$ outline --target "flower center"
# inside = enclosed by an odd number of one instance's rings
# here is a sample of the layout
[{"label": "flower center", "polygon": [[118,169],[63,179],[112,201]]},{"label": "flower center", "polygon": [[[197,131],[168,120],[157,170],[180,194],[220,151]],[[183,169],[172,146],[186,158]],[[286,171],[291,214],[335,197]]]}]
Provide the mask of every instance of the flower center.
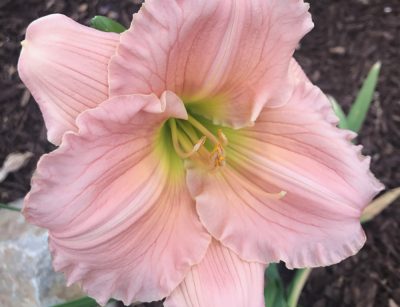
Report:
[{"label": "flower center", "polygon": [[[182,120],[170,119],[168,122],[171,130],[172,142],[176,153],[180,158],[185,159],[189,158],[194,161],[201,164],[211,170],[216,169],[225,165],[225,153],[224,146],[228,145],[228,140],[222,130],[218,128],[217,135],[214,134],[199,121],[192,116],[188,114],[188,120]],[[207,149],[207,145],[211,145],[212,150],[211,151]]]}]

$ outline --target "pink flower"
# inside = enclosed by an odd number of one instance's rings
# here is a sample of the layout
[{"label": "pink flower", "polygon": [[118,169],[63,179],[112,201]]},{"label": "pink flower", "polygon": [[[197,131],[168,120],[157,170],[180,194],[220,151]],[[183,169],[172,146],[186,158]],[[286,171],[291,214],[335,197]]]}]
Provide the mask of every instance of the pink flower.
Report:
[{"label": "pink flower", "polygon": [[299,0],[221,0],[217,1],[179,0],[148,0],[139,13],[135,15],[131,28],[121,35],[101,32],[82,26],[61,15],[51,15],[33,22],[28,28],[19,63],[20,76],[39,104],[44,116],[50,141],[59,146],[55,151],[42,157],[32,181],[32,189],[25,201],[24,214],[30,222],[49,229],[49,242],[55,269],[66,273],[69,283],[80,282],[88,294],[103,304],[112,296],[128,304],[138,301],[152,301],[167,297],[165,306],[263,306],[263,274],[267,263],[283,260],[289,268],[330,265],[356,253],[366,240],[359,221],[363,208],[382,187],[369,171],[369,159],[361,156],[360,149],[349,141],[355,135],[335,127],[337,120],[325,95],[309,82],[292,57],[295,48],[302,36],[313,27],[307,5]]}]

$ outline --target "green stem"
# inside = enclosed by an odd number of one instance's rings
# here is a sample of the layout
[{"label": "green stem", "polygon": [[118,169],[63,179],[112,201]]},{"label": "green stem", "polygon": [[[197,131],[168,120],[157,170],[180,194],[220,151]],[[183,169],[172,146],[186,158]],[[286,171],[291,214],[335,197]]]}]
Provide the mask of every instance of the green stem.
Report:
[{"label": "green stem", "polygon": [[9,206],[8,205],[0,204],[0,209],[6,209],[12,211],[21,212],[21,211],[20,209]]},{"label": "green stem", "polygon": [[291,307],[297,307],[298,301],[300,297],[301,293],[310,274],[312,270],[311,268],[307,268],[305,269],[301,269],[297,270],[294,278],[290,287],[288,301],[288,306]]},{"label": "green stem", "polygon": [[[54,307],[95,307],[99,306],[94,299],[93,299],[89,297],[83,297],[81,298],[63,303],[51,306]],[[113,301],[115,300],[110,300]]]}]

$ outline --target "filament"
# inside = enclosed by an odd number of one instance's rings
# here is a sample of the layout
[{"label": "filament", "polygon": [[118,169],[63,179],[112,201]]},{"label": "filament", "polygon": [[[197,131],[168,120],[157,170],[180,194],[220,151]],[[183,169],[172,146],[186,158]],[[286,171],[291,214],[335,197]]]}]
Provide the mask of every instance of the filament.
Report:
[{"label": "filament", "polygon": [[182,138],[179,138],[178,132],[175,119],[171,119],[170,123],[172,138],[173,146],[175,150],[179,157],[183,159],[189,158],[195,154],[204,144],[206,140],[206,137],[204,136],[197,141],[190,152],[185,152],[181,147]]},{"label": "filament", "polygon": [[219,141],[210,131],[194,118],[190,115],[188,115],[188,122],[190,123],[203,134],[212,142],[215,144],[218,144],[219,142]]}]

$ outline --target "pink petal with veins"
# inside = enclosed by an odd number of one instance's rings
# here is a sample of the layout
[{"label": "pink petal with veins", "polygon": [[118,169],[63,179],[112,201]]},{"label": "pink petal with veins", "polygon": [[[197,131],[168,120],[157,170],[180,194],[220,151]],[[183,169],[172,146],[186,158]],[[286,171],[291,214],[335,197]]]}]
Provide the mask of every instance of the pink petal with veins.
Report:
[{"label": "pink petal with veins", "polygon": [[84,290],[101,304],[105,304],[110,297],[122,300],[127,305],[133,302],[159,300],[168,295],[182,281],[192,265],[199,263],[206,251],[211,239],[200,223],[195,211],[195,205],[186,188],[183,165],[180,173],[170,167],[157,150],[156,141],[162,122],[169,117],[185,118],[186,112],[181,101],[171,93],[164,93],[162,102],[154,95],[137,95],[112,98],[94,109],[82,113],[77,119],[78,133],[66,133],[59,148],[53,152],[42,157],[32,181],[32,189],[25,200],[24,216],[31,222],[48,229],[55,270],[65,272],[69,283],[81,282]]},{"label": "pink petal with veins", "polygon": [[264,306],[264,273],[265,265],[254,262],[248,262],[241,259],[233,252],[214,239],[204,258],[200,264],[193,266],[182,283],[171,294],[164,303],[164,307],[219,307],[224,306],[247,307],[260,307]]},{"label": "pink petal with veins", "polygon": [[212,119],[218,124],[226,124],[236,127],[244,126],[255,120],[264,104],[271,106],[284,104],[290,96],[292,85],[287,76],[289,64],[298,41],[313,27],[307,4],[299,0],[223,0],[219,1],[177,0],[150,0],[145,3],[139,13],[135,15],[130,29],[121,35],[121,42],[110,64],[110,95],[124,95],[136,93],[154,93],[159,95],[167,89],[172,91],[184,99],[193,112]]},{"label": "pink petal with veins", "polygon": [[67,131],[76,131],[75,119],[82,112],[87,109],[93,108],[108,98],[108,64],[111,57],[114,53],[120,36],[113,33],[102,32],[79,24],[66,16],[54,14],[39,19],[31,23],[26,32],[26,36],[18,65],[19,75],[34,97],[42,111],[48,132],[48,140],[57,145],[61,142],[62,135]]},{"label": "pink petal with veins", "polygon": [[[360,154],[361,149],[350,142],[354,134],[336,128],[330,120],[332,114],[328,114],[329,102],[319,89],[308,83],[300,82],[287,105],[277,108],[264,108],[254,126],[237,132],[236,136],[231,138],[226,149],[226,166],[214,174],[196,169],[189,169],[187,180],[192,195],[196,200],[197,208],[201,221],[213,236],[246,260],[267,262],[285,261],[288,267],[309,267],[330,265],[354,254],[361,248],[366,240],[359,221],[363,209],[383,187],[369,171],[369,159]],[[270,193],[278,193],[283,190],[288,194],[281,199],[274,198]]]}]

